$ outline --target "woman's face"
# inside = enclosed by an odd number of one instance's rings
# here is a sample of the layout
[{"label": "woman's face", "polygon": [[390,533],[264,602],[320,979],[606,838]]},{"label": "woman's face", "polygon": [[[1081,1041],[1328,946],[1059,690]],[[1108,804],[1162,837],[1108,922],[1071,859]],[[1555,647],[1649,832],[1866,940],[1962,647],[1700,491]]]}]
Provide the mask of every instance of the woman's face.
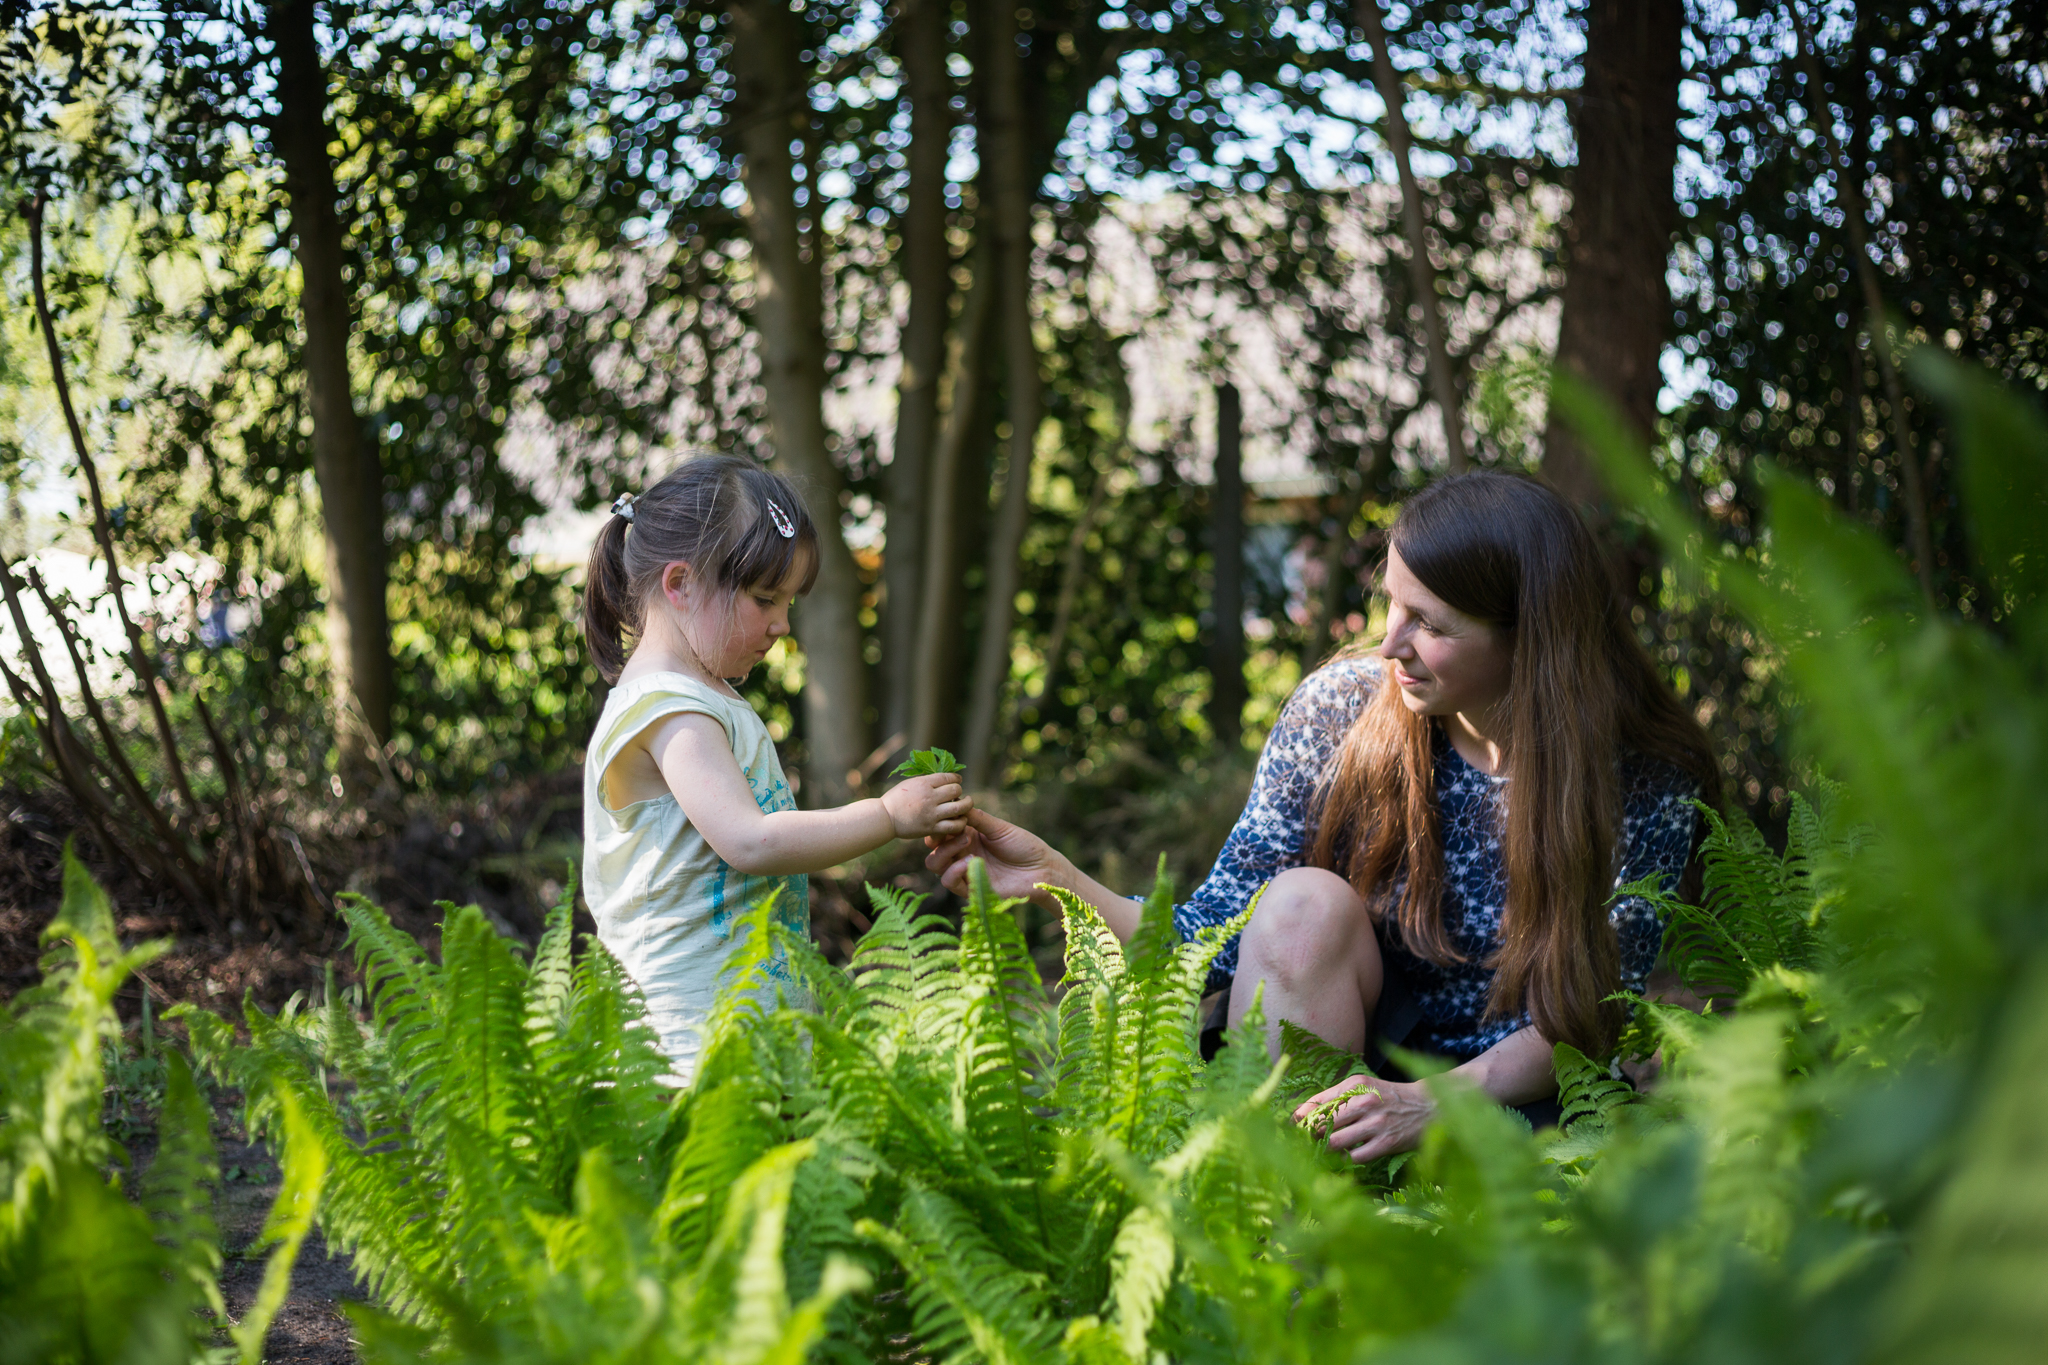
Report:
[{"label": "woman's face", "polygon": [[1386,662],[1406,707],[1423,716],[1484,715],[1506,695],[1510,679],[1511,645],[1495,626],[1454,609],[1428,590],[1407,567],[1397,550],[1390,549],[1384,577],[1389,606],[1386,637],[1378,652]]}]

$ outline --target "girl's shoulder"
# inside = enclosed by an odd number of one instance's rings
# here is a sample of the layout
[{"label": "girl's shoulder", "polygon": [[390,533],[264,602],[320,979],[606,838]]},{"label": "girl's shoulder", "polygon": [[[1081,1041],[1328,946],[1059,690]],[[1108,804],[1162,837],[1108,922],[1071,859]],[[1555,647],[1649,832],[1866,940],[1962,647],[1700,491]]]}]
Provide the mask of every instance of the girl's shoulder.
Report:
[{"label": "girl's shoulder", "polygon": [[699,712],[719,722],[735,745],[750,728],[747,721],[760,722],[746,699],[730,695],[686,673],[661,671],[627,679],[612,688],[601,711],[590,753],[594,756],[611,752],[656,722],[677,714]]},{"label": "girl's shoulder", "polygon": [[615,702],[628,706],[642,697],[667,694],[697,700],[713,699],[723,705],[749,707],[744,698],[706,682],[692,675],[678,671],[658,670],[623,679],[613,687],[607,700],[608,707]]}]

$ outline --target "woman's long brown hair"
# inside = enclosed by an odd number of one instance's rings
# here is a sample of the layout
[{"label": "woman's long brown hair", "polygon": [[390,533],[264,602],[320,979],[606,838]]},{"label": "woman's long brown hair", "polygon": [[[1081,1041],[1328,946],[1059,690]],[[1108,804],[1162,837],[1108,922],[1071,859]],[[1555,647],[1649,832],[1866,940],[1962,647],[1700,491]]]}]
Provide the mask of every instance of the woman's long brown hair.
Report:
[{"label": "woman's long brown hair", "polygon": [[[1578,516],[1556,493],[1532,479],[1491,470],[1440,480],[1405,503],[1388,541],[1418,580],[1446,604],[1501,631],[1513,652],[1501,739],[1507,777],[1504,837],[1507,901],[1487,1012],[1503,1018],[1525,1009],[1544,1036],[1598,1056],[1611,1045],[1622,1023],[1620,1006],[1604,1003],[1620,981],[1618,940],[1608,915],[1622,815],[1622,753],[1665,760],[1696,780],[1709,801],[1718,794],[1718,775],[1705,735],[1659,676],[1637,639],[1598,548]],[[1464,960],[1448,937],[1442,911],[1444,848],[1434,795],[1433,721],[1409,712],[1394,685],[1386,681],[1350,727],[1322,788],[1310,861],[1345,874],[1377,921],[1389,919],[1408,951],[1441,965]]]}]

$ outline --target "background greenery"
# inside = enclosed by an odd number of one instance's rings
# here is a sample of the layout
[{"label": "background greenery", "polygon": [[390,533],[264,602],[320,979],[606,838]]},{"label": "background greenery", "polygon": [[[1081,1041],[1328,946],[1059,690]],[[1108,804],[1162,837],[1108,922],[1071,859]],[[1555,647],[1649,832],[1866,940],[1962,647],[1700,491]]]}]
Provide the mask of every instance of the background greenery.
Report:
[{"label": "background greenery", "polygon": [[[380,476],[393,668],[389,775],[414,793],[469,794],[574,763],[599,697],[574,633],[574,572],[524,549],[543,505],[595,507],[690,447],[770,451],[749,231],[733,9],[499,2],[455,8],[378,2],[316,9],[349,310],[354,401]],[[1283,504],[1260,546],[1293,549],[1296,578],[1253,555],[1247,751],[1291,683],[1372,607],[1362,582],[1391,506],[1442,469],[1384,134],[1348,10],[1097,3],[1019,12],[1034,236],[1030,296],[1044,397],[988,782],[1090,817],[1094,790],[1218,766],[1211,680],[1213,548],[1205,385],[1242,375],[1238,319],[1276,318],[1288,410],[1262,421],[1324,473],[1326,494]],[[277,786],[319,798],[338,759],[319,605],[324,594],[290,189],[277,147],[276,7],[27,5],[6,35],[0,162],[8,202],[46,195],[52,302],[94,446],[118,473],[117,528],[134,561],[192,563],[235,635],[203,647],[198,621],[163,622],[162,641]],[[1901,344],[1925,342],[2038,386],[2042,26],[2020,7],[1991,4],[1780,6],[1694,6],[1684,18],[1664,462],[1677,490],[1735,555],[1757,560],[1764,457],[1822,486],[1845,515],[1906,546],[1892,414],[1845,232],[1837,143],[1859,162],[1872,258]],[[854,545],[868,703],[838,747],[893,739],[915,665],[890,631],[889,513],[904,503],[886,397],[907,333],[906,219],[933,188],[910,183],[918,137],[943,136],[948,309],[964,319],[994,166],[978,153],[980,9],[944,10],[949,87],[939,134],[912,122],[906,60],[915,14],[852,3],[804,7],[787,58],[801,75],[792,207],[820,291],[817,340],[840,513]],[[1431,215],[1429,248],[1478,460],[1535,468],[1570,197],[1583,16],[1566,6],[1412,4],[1386,11]],[[1768,822],[1789,784],[1782,663],[1750,627],[1670,574],[1651,572],[1641,628],[1716,736],[1738,797]],[[954,630],[938,644],[938,740],[961,748],[1008,452],[1002,360],[993,344],[945,401],[968,408]],[[31,310],[21,221],[0,228],[9,318],[0,350],[13,556],[63,534],[47,512],[67,470]],[[1934,600],[1966,620],[1987,611],[1984,573],[1958,513],[1953,431],[1907,396],[1934,546]],[[1179,426],[1132,428],[1132,350],[1169,327],[1193,349]],[[801,769],[820,723],[797,703],[808,660],[791,655],[751,684]]]}]

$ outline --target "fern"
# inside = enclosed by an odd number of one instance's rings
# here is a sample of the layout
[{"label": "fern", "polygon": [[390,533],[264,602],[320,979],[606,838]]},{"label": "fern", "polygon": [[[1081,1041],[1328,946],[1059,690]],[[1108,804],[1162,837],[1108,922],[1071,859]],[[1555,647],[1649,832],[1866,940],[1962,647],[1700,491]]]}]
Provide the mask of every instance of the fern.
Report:
[{"label": "fern", "polygon": [[158,1150],[142,1181],[140,1203],[157,1232],[157,1240],[169,1256],[172,1270],[217,1319],[227,1315],[217,1282],[223,1259],[210,1203],[219,1172],[210,1133],[212,1114],[185,1058],[175,1052],[167,1055],[165,1096],[158,1118]]},{"label": "fern", "polygon": [[261,1365],[263,1340],[289,1289],[292,1268],[301,1247],[312,1226],[327,1168],[327,1149],[307,1122],[297,1100],[288,1089],[280,1097],[283,1155],[281,1189],[260,1235],[259,1243],[275,1244],[252,1305],[233,1331],[243,1365]]},{"label": "fern", "polygon": [[115,936],[111,904],[66,846],[60,911],[45,930],[40,981],[19,993],[0,1016],[0,1301],[0,1351],[11,1361],[129,1360],[148,1363],[198,1361],[223,1310],[217,1282],[220,1254],[210,1209],[215,1163],[207,1107],[181,1057],[168,1056],[157,1157],[139,1183],[136,1203],[123,1188],[127,1157],[102,1129],[104,1056],[121,1042],[112,1000],[134,971],[168,946],[158,941],[123,950]]}]

